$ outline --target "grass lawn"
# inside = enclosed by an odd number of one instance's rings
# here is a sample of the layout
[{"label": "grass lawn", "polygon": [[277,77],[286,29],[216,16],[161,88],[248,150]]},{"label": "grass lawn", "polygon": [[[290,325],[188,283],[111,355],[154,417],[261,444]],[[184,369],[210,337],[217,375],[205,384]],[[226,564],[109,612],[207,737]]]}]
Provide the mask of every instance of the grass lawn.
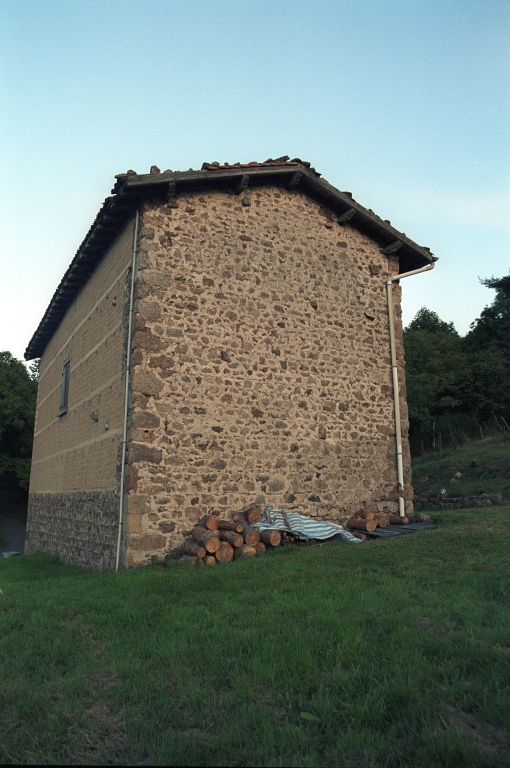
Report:
[{"label": "grass lawn", "polygon": [[336,541],[312,547],[279,548],[262,558],[209,568],[147,568],[114,573],[79,571],[43,554],[0,560],[0,763],[213,765],[224,766],[410,766],[493,767],[510,765],[510,506],[442,512],[440,529],[356,545]]}]

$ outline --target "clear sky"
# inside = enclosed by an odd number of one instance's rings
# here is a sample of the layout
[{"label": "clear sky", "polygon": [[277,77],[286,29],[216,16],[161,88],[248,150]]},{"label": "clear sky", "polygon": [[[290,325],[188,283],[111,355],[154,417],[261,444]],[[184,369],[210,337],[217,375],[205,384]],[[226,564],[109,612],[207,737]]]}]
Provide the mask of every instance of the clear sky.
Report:
[{"label": "clear sky", "polygon": [[2,169],[1,199],[0,348],[21,357],[54,291],[110,189],[114,175],[129,169],[147,173],[152,164],[180,171],[200,167],[203,161],[246,162],[289,154],[310,161],[327,180],[434,252],[439,259],[434,272],[403,281],[405,324],[425,305],[464,332],[494,296],[477,278],[508,274],[510,267],[510,0],[110,0],[0,0],[0,134]]}]

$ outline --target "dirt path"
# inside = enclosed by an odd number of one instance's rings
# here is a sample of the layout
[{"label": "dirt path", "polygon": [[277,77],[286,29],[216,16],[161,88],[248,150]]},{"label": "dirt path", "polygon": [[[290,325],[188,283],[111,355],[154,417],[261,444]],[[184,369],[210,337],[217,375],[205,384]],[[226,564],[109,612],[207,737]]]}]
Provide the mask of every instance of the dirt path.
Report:
[{"label": "dirt path", "polygon": [[6,546],[0,549],[0,555],[4,552],[15,551],[24,554],[24,546],[25,540],[26,524],[15,520],[12,520],[0,514],[0,534],[7,542]]}]

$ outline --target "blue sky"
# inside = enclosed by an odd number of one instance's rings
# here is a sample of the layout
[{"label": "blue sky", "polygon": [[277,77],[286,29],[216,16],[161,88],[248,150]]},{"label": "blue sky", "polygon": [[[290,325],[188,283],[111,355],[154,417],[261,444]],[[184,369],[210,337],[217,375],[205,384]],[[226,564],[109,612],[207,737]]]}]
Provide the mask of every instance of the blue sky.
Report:
[{"label": "blue sky", "polygon": [[130,168],[147,173],[151,165],[178,170],[200,167],[203,161],[244,162],[287,154],[309,160],[335,187],[352,192],[355,198],[440,257],[435,271],[402,282],[404,319],[407,324],[422,305],[431,308],[463,334],[495,294],[479,284],[478,277],[507,274],[510,269],[510,2],[506,0],[185,0],[0,0],[0,135],[3,178],[1,207],[0,347],[20,358],[57,285],[112,185],[114,175]]}]

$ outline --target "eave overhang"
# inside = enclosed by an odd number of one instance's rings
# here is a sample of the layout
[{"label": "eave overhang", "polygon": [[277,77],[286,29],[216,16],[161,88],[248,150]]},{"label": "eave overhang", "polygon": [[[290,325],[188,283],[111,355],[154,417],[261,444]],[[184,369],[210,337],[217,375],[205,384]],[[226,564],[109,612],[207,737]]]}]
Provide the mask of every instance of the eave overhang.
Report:
[{"label": "eave overhang", "polygon": [[355,201],[349,193],[341,192],[319,176],[315,171],[298,162],[277,162],[264,164],[251,164],[225,167],[205,164],[201,171],[151,173],[143,175],[133,174],[119,175],[111,196],[106,199],[89,231],[57,288],[44,315],[25,352],[25,359],[30,360],[41,356],[68,309],[110,246],[142,203],[149,200],[163,202],[183,193],[200,190],[214,189],[233,190],[238,193],[249,187],[275,185],[294,190],[298,189],[326,207],[337,221],[339,228],[348,223],[375,241],[387,255],[397,253],[399,261],[399,272],[405,272],[425,266],[436,260],[428,249],[418,245],[378,216]]}]

